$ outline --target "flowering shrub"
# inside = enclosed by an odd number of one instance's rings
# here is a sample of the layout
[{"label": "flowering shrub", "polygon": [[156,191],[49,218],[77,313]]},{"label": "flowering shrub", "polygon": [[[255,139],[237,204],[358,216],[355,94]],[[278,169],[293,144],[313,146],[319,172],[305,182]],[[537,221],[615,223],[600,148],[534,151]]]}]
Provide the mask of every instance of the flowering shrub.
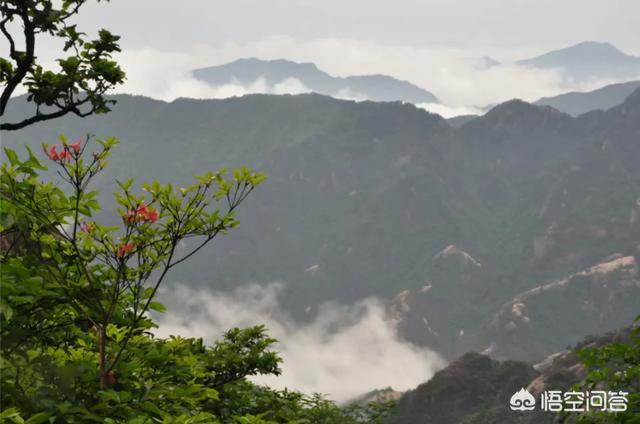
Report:
[{"label": "flowering shrub", "polygon": [[[169,345],[182,350],[194,342],[179,338],[167,342],[153,339],[147,331],[154,326],[148,315],[149,310],[165,310],[154,298],[169,270],[186,260],[219,235],[237,226],[235,210],[265,177],[245,168],[234,171],[229,179],[224,170],[198,177],[193,185],[178,189],[155,182],[144,186],[144,195],[134,195],[131,181],[118,182],[121,192],[116,195],[123,221],[123,227],[107,227],[91,218],[99,208],[95,192],[89,190],[92,179],[105,168],[112,149],[117,143],[115,139],[69,142],[62,136],[59,144],[43,146],[47,157],[70,189],[66,191],[53,184],[40,181],[37,173],[46,168],[29,148],[25,161],[9,148],[4,151],[9,162],[3,164],[0,182],[2,251],[2,408],[15,405],[28,414],[43,414],[69,422],[101,421],[104,416],[125,418],[135,411],[158,417],[185,413],[190,416],[188,404],[217,397],[217,393],[197,381],[206,374],[211,353],[200,344],[199,356],[182,375],[178,368],[167,379],[171,394],[150,379],[153,358],[139,351],[145,344],[151,351]],[[262,328],[248,330],[246,341],[258,344],[262,349],[254,352],[254,359],[263,359],[259,367],[247,369],[239,378],[258,372],[277,372],[278,357],[265,349],[274,341],[266,337]],[[189,251],[178,250],[178,243],[188,238],[197,242]],[[146,401],[155,397],[163,401],[153,407]],[[185,398],[177,388],[194,392]],[[176,412],[173,408],[181,403],[183,409]],[[162,357],[171,363],[167,351]],[[185,361],[188,355],[174,360]]]},{"label": "flowering shrub", "polygon": [[[45,167],[29,148],[26,160],[7,148],[0,181],[0,263],[2,296],[0,306],[1,352],[0,422],[131,423],[315,423],[342,424],[376,422],[388,412],[388,407],[342,409],[324,398],[254,386],[245,377],[260,374],[279,374],[279,357],[271,348],[275,340],[267,336],[264,326],[230,330],[210,347],[201,340],[176,337],[157,339],[148,331],[155,326],[147,312],[165,310],[154,298],[170,270],[188,259],[218,236],[239,225],[234,211],[266,177],[242,167],[228,175],[224,170],[197,177],[192,185],[182,188],[157,183],[145,184],[143,194],[134,194],[132,181],[118,182],[120,190],[116,195],[122,225],[108,228],[93,217],[99,206],[96,192],[89,190],[93,177],[103,170],[117,140],[87,140],[70,143],[62,136],[58,145],[44,147],[45,155],[69,187],[67,191],[38,177]],[[190,240],[189,249],[177,248],[186,238]]]}]

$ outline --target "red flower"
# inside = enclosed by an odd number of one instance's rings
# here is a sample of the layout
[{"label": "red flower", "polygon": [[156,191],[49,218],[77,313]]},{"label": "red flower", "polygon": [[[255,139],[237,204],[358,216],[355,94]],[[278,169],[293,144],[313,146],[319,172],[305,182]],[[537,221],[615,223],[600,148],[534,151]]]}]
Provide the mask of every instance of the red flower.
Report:
[{"label": "red flower", "polygon": [[147,206],[143,203],[137,207],[135,211],[137,215],[141,218],[144,218],[148,212]]},{"label": "red flower", "polygon": [[128,210],[124,216],[123,217],[123,221],[124,219],[125,223],[133,223],[136,219],[136,212],[132,210]]},{"label": "red flower", "polygon": [[141,222],[148,222],[155,223],[159,218],[159,212],[153,209],[147,208],[146,204],[142,203],[133,210],[128,210],[124,216],[123,215],[123,219],[126,223]]},{"label": "red flower", "polygon": [[74,151],[76,155],[80,153],[81,149],[81,145],[80,141],[76,141],[68,146],[69,147],[74,150]]},{"label": "red flower", "polygon": [[64,161],[68,159],[71,159],[71,154],[65,147],[65,150],[61,151],[58,155],[58,157],[60,161]]},{"label": "red flower", "polygon": [[54,144],[47,153],[49,159],[57,162],[61,163],[67,160],[71,159],[72,155],[69,150],[69,146],[64,146],[63,151],[57,152],[58,144]]},{"label": "red flower", "polygon": [[118,248],[116,255],[120,259],[124,258],[126,254],[130,252],[135,248],[135,244],[132,242],[130,242],[125,244],[121,244]]},{"label": "red flower", "polygon": [[47,153],[50,160],[57,161],[59,160],[59,156],[56,150],[57,150],[58,145],[56,144],[54,144]]},{"label": "red flower", "polygon": [[93,231],[94,227],[92,223],[90,222],[85,222],[87,221],[80,223],[80,231],[85,233],[89,233]]},{"label": "red flower", "polygon": [[151,210],[146,213],[146,218],[149,222],[154,223],[159,219],[159,212],[155,210]]}]

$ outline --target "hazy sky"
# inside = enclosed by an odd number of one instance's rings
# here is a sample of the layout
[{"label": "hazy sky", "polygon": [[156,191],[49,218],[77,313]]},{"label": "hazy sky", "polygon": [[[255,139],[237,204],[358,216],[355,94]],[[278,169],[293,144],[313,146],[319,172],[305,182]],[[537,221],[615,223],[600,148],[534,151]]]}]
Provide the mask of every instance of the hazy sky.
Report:
[{"label": "hazy sky", "polygon": [[384,44],[417,47],[440,45],[476,50],[480,53],[504,53],[517,58],[521,53],[527,55],[587,40],[608,41],[631,53],[640,54],[640,1],[632,0],[401,0],[388,1],[368,0],[235,0],[229,1],[207,0],[186,0],[179,2],[164,0],[113,0],[87,8],[82,21],[102,24],[123,35],[123,45],[136,48],[181,49],[195,44],[216,45],[227,43],[244,43],[274,36],[287,36],[303,41],[322,38],[351,39]]},{"label": "hazy sky", "polygon": [[[226,97],[254,92],[295,94],[307,91],[299,81],[289,81],[279,87],[268,87],[259,80],[249,86],[233,85],[214,88],[194,79],[190,72],[195,68],[222,64],[244,56],[271,59],[283,58],[301,62],[312,62],[331,74],[338,76],[379,73],[410,81],[434,93],[444,104],[429,109],[446,116],[477,111],[481,107],[517,97],[530,101],[572,90],[590,90],[615,81],[599,80],[584,82],[568,81],[555,70],[534,70],[513,66],[512,62],[588,40],[610,42],[627,53],[640,57],[640,0],[403,0],[387,1],[365,0],[241,0],[225,1],[203,0],[112,0],[107,3],[89,2],[78,18],[79,28],[92,35],[97,28],[104,27],[120,35],[124,52],[118,58],[127,73],[127,83],[118,90],[171,101],[177,97]],[[45,42],[40,45],[40,59],[50,62],[60,50]],[[502,66],[486,68],[479,59],[488,55],[501,62]],[[350,99],[360,99],[356,92]]]}]

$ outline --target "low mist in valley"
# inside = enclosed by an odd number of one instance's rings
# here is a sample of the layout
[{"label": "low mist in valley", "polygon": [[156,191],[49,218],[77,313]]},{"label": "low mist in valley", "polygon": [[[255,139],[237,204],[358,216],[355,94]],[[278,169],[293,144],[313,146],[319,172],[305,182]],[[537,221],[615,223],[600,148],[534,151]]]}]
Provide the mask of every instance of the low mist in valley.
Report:
[{"label": "low mist in valley", "polygon": [[255,377],[252,381],[274,387],[321,393],[342,402],[351,400],[372,390],[390,387],[399,391],[405,391],[427,380],[446,363],[441,357],[427,348],[414,345],[400,338],[396,330],[396,324],[378,299],[365,299],[354,304],[324,303],[304,322],[297,322],[288,316],[280,304],[280,297],[288,285],[282,282],[275,282],[263,286],[256,284],[241,285],[230,293],[203,289],[193,289],[173,283],[162,292],[161,298],[169,310],[158,317],[159,328],[155,332],[158,336],[181,335],[187,337],[203,337],[206,343],[218,339],[224,331],[234,327],[246,327],[263,324],[267,327],[269,335],[279,340],[275,347],[283,358],[281,376]]}]

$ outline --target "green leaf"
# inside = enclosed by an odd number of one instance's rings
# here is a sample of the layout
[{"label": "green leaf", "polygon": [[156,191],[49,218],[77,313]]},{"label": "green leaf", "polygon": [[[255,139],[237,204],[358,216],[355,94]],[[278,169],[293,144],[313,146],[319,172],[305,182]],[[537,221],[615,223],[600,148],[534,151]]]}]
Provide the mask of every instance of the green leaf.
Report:
[{"label": "green leaf", "polygon": [[38,424],[43,423],[48,421],[51,416],[51,412],[40,412],[30,417],[25,423],[26,424]]},{"label": "green leaf", "polygon": [[20,163],[17,154],[13,150],[8,148],[4,148],[5,154],[6,154],[8,159],[12,166],[16,166]]},{"label": "green leaf", "polygon": [[24,420],[21,418],[20,413],[15,407],[12,407],[0,412],[0,422],[4,422],[5,420],[10,419],[14,422],[17,423],[24,423]]},{"label": "green leaf", "polygon": [[133,179],[129,179],[123,182],[116,180],[116,182],[120,187],[123,191],[128,191],[132,185],[133,183]]},{"label": "green leaf", "polygon": [[5,319],[9,321],[13,315],[13,310],[10,305],[9,305],[3,301],[0,301],[0,315],[4,315]]},{"label": "green leaf", "polygon": [[153,301],[154,302],[150,302],[149,307],[149,309],[154,310],[158,312],[165,312],[166,310],[166,308],[162,303]]},{"label": "green leaf", "polygon": [[164,413],[161,409],[151,402],[150,401],[146,401],[142,403],[142,409],[148,412],[157,416],[157,417],[161,417],[165,414]]}]

